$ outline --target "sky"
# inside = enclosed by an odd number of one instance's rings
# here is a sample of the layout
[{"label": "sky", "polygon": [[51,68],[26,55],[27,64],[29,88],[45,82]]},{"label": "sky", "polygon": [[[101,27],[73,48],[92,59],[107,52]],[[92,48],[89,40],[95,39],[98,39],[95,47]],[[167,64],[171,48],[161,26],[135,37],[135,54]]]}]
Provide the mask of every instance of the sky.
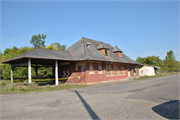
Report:
[{"label": "sky", "polygon": [[2,52],[7,48],[11,48],[15,46],[19,48],[26,46],[30,47],[34,46],[30,42],[32,36],[39,34],[47,34],[45,45],[48,46],[52,43],[58,42],[62,45],[66,45],[67,48],[83,37],[111,44],[113,46],[118,46],[123,52],[125,54],[135,61],[137,57],[158,56],[164,61],[168,51],[173,50],[176,59],[180,60],[179,23],[179,0],[148,0],[140,1],[132,0],[124,1],[120,0],[112,1],[68,1],[47,1],[49,0],[43,1],[20,1],[0,0],[1,10],[1,21],[0,49]]}]

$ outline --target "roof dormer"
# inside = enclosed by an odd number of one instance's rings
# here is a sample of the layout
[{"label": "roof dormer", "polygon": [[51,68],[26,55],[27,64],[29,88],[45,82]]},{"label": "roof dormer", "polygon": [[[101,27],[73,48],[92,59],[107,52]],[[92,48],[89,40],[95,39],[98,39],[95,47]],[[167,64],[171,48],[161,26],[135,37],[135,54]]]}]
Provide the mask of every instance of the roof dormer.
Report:
[{"label": "roof dormer", "polygon": [[105,46],[103,42],[101,42],[97,47],[97,48],[99,51],[100,52],[105,56],[109,56],[109,48]]},{"label": "roof dormer", "polygon": [[116,45],[112,51],[112,52],[118,56],[120,58],[122,58],[122,50],[120,50]]}]

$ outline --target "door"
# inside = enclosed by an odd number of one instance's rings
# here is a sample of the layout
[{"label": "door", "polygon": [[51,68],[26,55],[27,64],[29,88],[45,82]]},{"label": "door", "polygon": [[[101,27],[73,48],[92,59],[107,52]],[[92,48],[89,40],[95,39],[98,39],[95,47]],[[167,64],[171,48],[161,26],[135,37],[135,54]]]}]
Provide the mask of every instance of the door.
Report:
[{"label": "door", "polygon": [[62,66],[63,68],[62,67],[63,77],[69,77],[70,75],[69,69],[69,65],[64,65]]},{"label": "door", "polygon": [[128,77],[130,77],[130,67],[128,67]]}]

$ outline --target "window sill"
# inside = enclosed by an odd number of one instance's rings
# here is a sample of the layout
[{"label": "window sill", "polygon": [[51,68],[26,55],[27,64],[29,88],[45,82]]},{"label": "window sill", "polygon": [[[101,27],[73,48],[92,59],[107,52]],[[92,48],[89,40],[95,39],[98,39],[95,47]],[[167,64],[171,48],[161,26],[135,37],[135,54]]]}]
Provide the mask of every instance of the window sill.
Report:
[{"label": "window sill", "polygon": [[94,72],[90,72],[89,74],[96,74]]},{"label": "window sill", "polygon": [[98,72],[98,74],[104,74],[102,72]]}]

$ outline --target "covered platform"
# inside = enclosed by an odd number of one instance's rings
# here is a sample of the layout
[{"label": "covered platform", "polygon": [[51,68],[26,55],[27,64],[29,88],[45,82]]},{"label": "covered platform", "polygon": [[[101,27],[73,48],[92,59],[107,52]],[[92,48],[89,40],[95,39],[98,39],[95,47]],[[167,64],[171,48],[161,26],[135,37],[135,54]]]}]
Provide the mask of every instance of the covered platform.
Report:
[{"label": "covered platform", "polygon": [[52,66],[53,70],[53,76],[55,79],[55,85],[58,85],[58,66],[59,61],[65,61],[63,62],[73,61],[73,55],[68,51],[51,50],[49,49],[38,48],[36,49],[31,51],[20,55],[4,61],[0,63],[6,63],[11,64],[11,85],[13,85],[13,71],[15,67],[28,67],[28,83],[31,83],[32,81],[31,72],[31,68],[32,66],[35,70],[36,74],[36,79],[37,77],[37,73],[39,66],[37,65],[46,66]]}]

